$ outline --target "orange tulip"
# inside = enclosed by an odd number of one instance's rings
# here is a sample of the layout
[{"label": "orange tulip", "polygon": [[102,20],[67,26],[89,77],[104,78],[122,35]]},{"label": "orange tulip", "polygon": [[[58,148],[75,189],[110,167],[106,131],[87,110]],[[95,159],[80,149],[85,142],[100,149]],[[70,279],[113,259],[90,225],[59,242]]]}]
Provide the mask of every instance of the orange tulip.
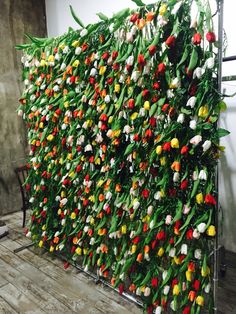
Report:
[{"label": "orange tulip", "polygon": [[121,185],[120,184],[116,184],[115,189],[116,192],[120,192],[121,190]]},{"label": "orange tulip", "polygon": [[99,201],[102,202],[105,198],[106,197],[102,194],[99,194]]},{"label": "orange tulip", "polygon": [[146,21],[149,22],[153,20],[155,16],[155,13],[153,12],[148,12],[146,15]]},{"label": "orange tulip", "polygon": [[147,245],[145,245],[144,249],[144,253],[148,253],[150,251],[150,247]]},{"label": "orange tulip", "polygon": [[171,169],[174,171],[179,172],[180,170],[180,162],[176,161],[174,161],[171,166]]},{"label": "orange tulip", "polygon": [[141,253],[139,253],[136,259],[137,262],[141,262],[143,258],[143,254]]}]

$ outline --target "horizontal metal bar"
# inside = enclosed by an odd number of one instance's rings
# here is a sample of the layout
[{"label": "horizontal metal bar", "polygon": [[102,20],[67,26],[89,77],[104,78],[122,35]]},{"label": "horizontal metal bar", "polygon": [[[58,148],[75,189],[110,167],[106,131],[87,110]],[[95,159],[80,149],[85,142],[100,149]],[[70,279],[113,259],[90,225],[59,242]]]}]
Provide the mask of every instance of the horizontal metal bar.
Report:
[{"label": "horizontal metal bar", "polygon": [[236,75],[232,75],[230,76],[226,76],[222,77],[222,81],[224,82],[231,81],[235,81],[236,79]]},{"label": "horizontal metal bar", "polygon": [[24,245],[12,251],[15,253],[17,253],[21,251],[29,248],[33,246],[35,244],[31,243],[30,244]]},{"label": "horizontal metal bar", "polygon": [[223,62],[231,61],[235,61],[236,59],[236,55],[232,56],[226,57],[223,57]]}]

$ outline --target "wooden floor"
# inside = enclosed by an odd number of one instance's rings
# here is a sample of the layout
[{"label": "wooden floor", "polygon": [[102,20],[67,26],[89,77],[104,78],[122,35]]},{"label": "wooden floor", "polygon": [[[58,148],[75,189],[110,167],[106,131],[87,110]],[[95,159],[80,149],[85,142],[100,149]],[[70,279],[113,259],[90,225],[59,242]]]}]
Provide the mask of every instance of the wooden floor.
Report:
[{"label": "wooden floor", "polygon": [[[89,313],[93,314],[106,313],[115,313],[119,314],[134,313],[142,313],[142,311],[132,303],[125,300],[115,292],[99,284],[97,285],[88,277],[71,266],[68,270],[64,270],[62,261],[54,257],[50,254],[42,250],[33,248],[24,250],[16,254],[12,251],[20,246],[31,242],[23,235],[23,229],[21,228],[22,216],[20,212],[3,217],[9,228],[9,235],[0,240],[0,314],[5,313],[13,314],[16,313],[51,313]],[[232,313],[236,314],[236,254],[227,253],[227,261],[228,267],[226,277],[220,279],[219,296],[219,314],[228,314]]]}]

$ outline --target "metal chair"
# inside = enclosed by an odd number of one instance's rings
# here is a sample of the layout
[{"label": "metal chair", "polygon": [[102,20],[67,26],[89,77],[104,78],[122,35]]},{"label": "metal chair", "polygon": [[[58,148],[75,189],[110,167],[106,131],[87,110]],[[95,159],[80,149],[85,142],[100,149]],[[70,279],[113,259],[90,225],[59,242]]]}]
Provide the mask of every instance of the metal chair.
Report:
[{"label": "metal chair", "polygon": [[26,210],[30,207],[29,204],[29,193],[26,189],[24,184],[28,176],[28,170],[27,166],[21,166],[14,169],[20,188],[22,199],[22,208],[21,208],[23,212],[23,224],[22,226],[24,229],[25,225],[26,215]]}]

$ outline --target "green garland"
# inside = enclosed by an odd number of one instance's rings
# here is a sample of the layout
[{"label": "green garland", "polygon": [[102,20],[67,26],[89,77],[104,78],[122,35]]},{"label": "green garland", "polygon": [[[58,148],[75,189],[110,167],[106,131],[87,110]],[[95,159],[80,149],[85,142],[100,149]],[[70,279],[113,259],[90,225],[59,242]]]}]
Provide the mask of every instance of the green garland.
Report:
[{"label": "green garland", "polygon": [[22,59],[25,88],[21,98],[18,113],[27,122],[29,143],[31,147],[29,161],[30,172],[25,186],[31,195],[30,202],[33,208],[30,226],[26,233],[38,246],[63,253],[69,262],[81,261],[85,269],[95,269],[122,293],[126,291],[139,297],[143,302],[147,313],[175,312],[186,314],[200,313],[207,306],[213,312],[211,288],[212,273],[210,255],[215,234],[214,218],[216,209],[215,168],[220,151],[219,138],[229,132],[217,128],[218,113],[226,107],[217,91],[215,41],[210,9],[197,0],[198,14],[196,21],[192,21],[190,15],[192,0],[171,1],[144,6],[138,1],[139,8],[134,11],[126,9],[108,18],[99,12],[100,22],[85,27],[71,8],[72,15],[82,28],[76,31],[71,29],[63,36],[51,39],[40,39],[27,35],[32,43],[16,47],[25,51]]}]

